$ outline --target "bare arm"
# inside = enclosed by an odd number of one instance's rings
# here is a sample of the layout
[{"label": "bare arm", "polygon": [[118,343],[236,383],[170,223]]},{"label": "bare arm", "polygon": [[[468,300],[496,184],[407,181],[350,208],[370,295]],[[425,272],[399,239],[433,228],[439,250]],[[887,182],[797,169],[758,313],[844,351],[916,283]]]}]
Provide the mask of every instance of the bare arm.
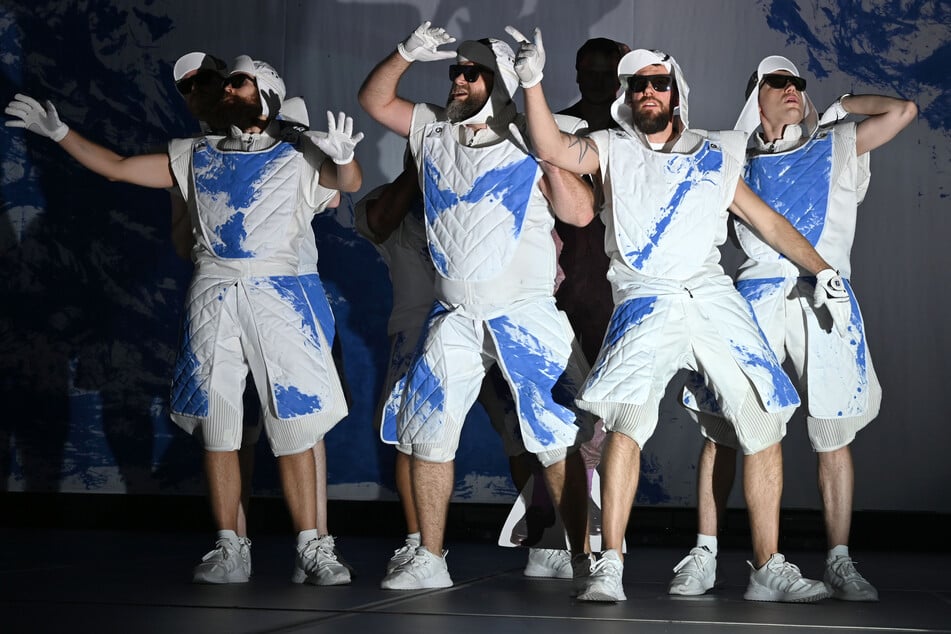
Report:
[{"label": "bare arm", "polygon": [[595,215],[594,206],[594,194],[591,186],[579,176],[542,161],[539,162],[544,174],[540,182],[541,191],[548,201],[555,216],[561,221],[571,225],[582,227],[588,225],[593,219]]},{"label": "bare arm", "polygon": [[856,126],[856,153],[860,155],[884,145],[912,122],[917,117],[917,106],[911,101],[886,96],[872,95],[849,95],[842,98],[839,103],[846,113],[868,116]]},{"label": "bare arm", "polygon": [[372,231],[375,243],[379,244],[385,241],[400,224],[406,216],[415,197],[419,194],[418,177],[414,167],[409,166],[390,184],[386,187],[378,198],[367,203],[366,210],[368,227]]},{"label": "bare arm", "polygon": [[590,138],[562,132],[555,121],[543,92],[542,85],[539,83],[531,87],[523,89],[528,133],[537,157],[555,166],[576,174],[592,174],[597,172],[600,166],[597,146]]},{"label": "bare arm", "polygon": [[398,96],[397,89],[400,79],[412,63],[395,51],[374,68],[365,80],[358,93],[359,103],[371,117],[392,131],[404,137],[409,135],[414,105],[413,103]]},{"label": "bare arm", "polygon": [[785,217],[775,211],[750,189],[744,180],[740,178],[730,211],[754,228],[767,244],[797,264],[814,274],[826,269],[832,268],[815,250],[811,244],[793,227]]},{"label": "bare arm", "polygon": [[356,192],[362,185],[362,169],[358,161],[354,159],[347,163],[342,165],[337,164],[331,160],[324,160],[321,164],[319,170],[319,184],[324,187],[344,192]]},{"label": "bare arm", "polygon": [[62,148],[81,164],[92,171],[110,180],[129,183],[152,188],[168,188],[175,184],[167,153],[123,157],[104,147],[90,141],[71,129],[59,143]]}]

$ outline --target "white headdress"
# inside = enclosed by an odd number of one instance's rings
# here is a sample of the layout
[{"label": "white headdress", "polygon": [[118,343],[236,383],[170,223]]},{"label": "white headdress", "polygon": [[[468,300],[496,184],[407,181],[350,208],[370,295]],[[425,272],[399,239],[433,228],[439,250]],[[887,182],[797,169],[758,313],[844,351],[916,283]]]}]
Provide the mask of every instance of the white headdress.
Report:
[{"label": "white headdress", "polygon": [[[783,56],[773,55],[763,59],[758,66],[755,75],[755,86],[750,93],[733,129],[744,131],[751,135],[761,124],[758,98],[761,84],[764,76],[781,71],[786,71],[797,77],[801,77],[798,70],[792,62]],[[810,137],[818,127],[818,114],[814,105],[806,92],[802,91],[804,110],[801,124],[803,128],[803,136]]]},{"label": "white headdress", "polygon": [[[476,114],[461,123],[468,124],[486,123],[492,116],[497,119],[501,116],[510,119],[514,116],[514,107],[511,100],[519,85],[519,80],[514,68],[515,54],[506,42],[492,38],[481,40],[468,40],[461,43],[457,51],[458,62],[470,61],[490,69],[495,75],[492,92],[484,107]],[[500,124],[507,124],[508,120],[496,122]]]}]

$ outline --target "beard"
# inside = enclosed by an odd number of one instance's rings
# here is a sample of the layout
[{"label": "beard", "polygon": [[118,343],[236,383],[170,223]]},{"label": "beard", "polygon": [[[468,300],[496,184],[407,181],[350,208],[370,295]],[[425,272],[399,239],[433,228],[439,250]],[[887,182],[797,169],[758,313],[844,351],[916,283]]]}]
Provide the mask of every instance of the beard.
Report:
[{"label": "beard", "polygon": [[478,113],[486,103],[486,99],[479,99],[470,93],[466,98],[461,100],[453,99],[451,95],[447,101],[445,112],[446,117],[449,121],[454,123],[463,121]]},{"label": "beard", "polygon": [[[659,132],[663,132],[672,119],[669,111],[671,110],[664,108],[662,104],[659,110],[643,110],[633,107],[636,105],[628,99],[628,103],[630,104],[633,111],[635,127],[645,134],[655,134]],[[646,101],[645,98],[640,101]]]},{"label": "beard", "polygon": [[639,131],[646,135],[654,134],[663,131],[671,121],[671,116],[670,111],[662,108],[658,111],[647,111],[639,109],[635,110],[633,114],[633,120],[636,127]]},{"label": "beard", "polygon": [[233,125],[237,127],[243,131],[260,123],[263,110],[261,103],[256,98],[252,101],[226,94],[209,114],[206,121],[212,129],[224,130]]},{"label": "beard", "polygon": [[186,103],[189,110],[194,117],[207,123],[211,119],[215,118],[215,111],[223,95],[220,85],[215,87],[205,87],[195,88],[186,98]]}]

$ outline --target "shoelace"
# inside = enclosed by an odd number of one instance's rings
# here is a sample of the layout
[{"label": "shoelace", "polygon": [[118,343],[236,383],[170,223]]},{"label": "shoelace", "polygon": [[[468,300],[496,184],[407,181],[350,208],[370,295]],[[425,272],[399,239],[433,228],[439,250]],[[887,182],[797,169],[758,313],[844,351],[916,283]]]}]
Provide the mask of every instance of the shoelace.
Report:
[{"label": "shoelace", "polygon": [[604,571],[604,569],[616,567],[617,562],[608,559],[604,557],[600,557],[595,561],[591,564],[590,571],[591,576],[593,576],[597,573]]},{"label": "shoelace", "polygon": [[216,547],[212,550],[203,556],[202,561],[207,561],[214,559],[228,560],[230,557],[228,545],[229,545],[229,540],[225,539],[220,539],[216,541]]},{"label": "shoelace", "polygon": [[706,567],[705,557],[698,553],[692,552],[685,557],[674,567],[673,571],[677,573],[689,563],[693,561],[697,569],[702,572]]},{"label": "shoelace", "polygon": [[399,556],[405,555],[415,551],[418,546],[408,541],[405,545],[395,550],[394,551],[394,557]]},{"label": "shoelace", "polygon": [[855,562],[850,557],[838,557],[831,563],[831,568],[833,572],[847,581],[861,577],[854,565]]},{"label": "shoelace", "polygon": [[793,582],[802,582],[803,580],[800,570],[796,565],[785,560],[780,566],[769,568],[772,572]]}]

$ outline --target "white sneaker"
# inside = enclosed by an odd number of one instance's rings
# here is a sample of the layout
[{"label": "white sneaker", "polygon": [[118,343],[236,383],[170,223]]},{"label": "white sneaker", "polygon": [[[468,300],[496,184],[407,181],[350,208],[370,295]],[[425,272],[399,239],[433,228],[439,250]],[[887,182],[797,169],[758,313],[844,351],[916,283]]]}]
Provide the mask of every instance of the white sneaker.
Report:
[{"label": "white sneaker", "polygon": [[398,567],[412,559],[416,550],[420,545],[419,541],[411,538],[407,538],[403,546],[395,550],[393,556],[388,560],[386,568],[386,574],[388,575]]},{"label": "white sneaker", "polygon": [[577,595],[577,599],[581,601],[614,602],[627,600],[622,585],[623,571],[623,564],[616,550],[611,549],[603,552],[591,565],[590,572],[585,581],[583,590]]},{"label": "white sneaker", "polygon": [[848,556],[840,556],[831,560],[827,560],[824,578],[825,583],[831,591],[834,598],[847,601],[879,601],[877,589],[871,584],[856,570],[853,560]]},{"label": "white sneaker", "polygon": [[827,598],[832,594],[822,581],[808,579],[803,577],[798,567],[786,561],[782,554],[777,553],[772,555],[765,565],[757,570],[751,562],[747,562],[751,568],[749,584],[743,598],[752,601],[797,602],[812,602]]},{"label": "white sneaker", "polygon": [[313,585],[324,586],[345,585],[351,582],[350,570],[340,562],[336,556],[334,538],[330,535],[326,535],[311,540],[298,550],[293,574],[291,579],[293,583],[307,583]]},{"label": "white sneaker", "polygon": [[542,549],[530,548],[527,563],[523,573],[527,577],[543,578],[572,579],[573,575],[571,555],[567,550],[553,549]]},{"label": "white sneaker", "polygon": [[444,550],[441,557],[432,553],[421,545],[415,551],[412,558],[397,567],[383,578],[381,585],[381,589],[402,590],[413,590],[451,587],[453,583],[448,571],[446,560],[446,555],[448,551]]},{"label": "white sneaker", "polygon": [[237,542],[223,537],[217,540],[215,548],[203,556],[202,562],[195,567],[193,573],[193,583],[219,584],[247,583],[251,574],[250,541],[246,538],[240,538]]},{"label": "white sneaker", "polygon": [[716,577],[716,557],[706,547],[695,547],[690,550],[689,554],[676,565],[673,570],[676,574],[670,582],[668,591],[669,595],[690,596],[696,596],[704,594],[714,586]]}]

